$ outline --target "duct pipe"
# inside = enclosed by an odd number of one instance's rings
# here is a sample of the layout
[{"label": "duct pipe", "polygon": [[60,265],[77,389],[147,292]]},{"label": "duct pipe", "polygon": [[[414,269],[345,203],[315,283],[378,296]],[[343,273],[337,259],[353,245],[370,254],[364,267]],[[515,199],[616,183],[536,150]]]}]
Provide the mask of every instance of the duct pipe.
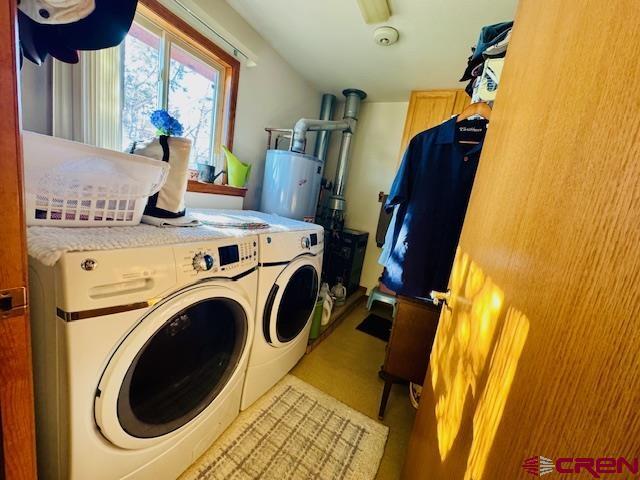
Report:
[{"label": "duct pipe", "polygon": [[[325,162],[330,140],[331,132],[327,130],[318,131],[313,155],[323,162]],[[321,120],[332,120],[334,112],[336,97],[332,94],[323,94],[322,99],[321,108],[319,118]]]},{"label": "duct pipe", "polygon": [[292,150],[298,153],[305,153],[306,137],[306,133],[309,131],[332,131],[337,130],[341,131],[348,130],[352,127],[351,123],[343,120],[341,121],[335,121],[315,119],[308,119],[304,118],[297,121],[294,127],[294,130],[292,142]]},{"label": "duct pipe", "polygon": [[328,209],[336,211],[343,211],[345,207],[344,191],[346,184],[348,166],[348,162],[353,134],[355,130],[361,102],[367,96],[365,92],[355,89],[349,89],[342,91],[346,98],[343,121],[349,123],[350,128],[343,131],[342,141],[339,152],[337,166],[334,181],[333,193],[328,202]]}]

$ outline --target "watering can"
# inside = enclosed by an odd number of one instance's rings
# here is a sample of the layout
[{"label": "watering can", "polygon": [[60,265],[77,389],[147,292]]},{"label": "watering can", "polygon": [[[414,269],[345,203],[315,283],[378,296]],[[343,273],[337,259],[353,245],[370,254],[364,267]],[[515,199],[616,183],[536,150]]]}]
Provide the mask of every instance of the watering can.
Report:
[{"label": "watering can", "polygon": [[197,164],[198,170],[198,179],[203,182],[210,183],[215,183],[215,181],[218,177],[226,172],[223,169],[216,173],[216,167],[213,165],[199,163]]},{"label": "watering can", "polygon": [[227,160],[228,185],[236,187],[244,187],[247,182],[251,169],[251,165],[242,162],[230,151],[223,145],[222,148]]}]

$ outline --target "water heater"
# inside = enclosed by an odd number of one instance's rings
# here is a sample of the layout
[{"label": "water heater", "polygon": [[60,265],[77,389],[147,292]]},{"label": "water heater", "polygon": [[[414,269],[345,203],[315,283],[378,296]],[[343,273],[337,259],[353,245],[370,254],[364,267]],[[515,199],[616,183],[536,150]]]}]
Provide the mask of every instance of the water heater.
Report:
[{"label": "water heater", "polygon": [[299,220],[313,220],[315,217],[323,170],[323,162],[314,156],[291,151],[277,150],[271,149],[267,151],[260,211]]}]

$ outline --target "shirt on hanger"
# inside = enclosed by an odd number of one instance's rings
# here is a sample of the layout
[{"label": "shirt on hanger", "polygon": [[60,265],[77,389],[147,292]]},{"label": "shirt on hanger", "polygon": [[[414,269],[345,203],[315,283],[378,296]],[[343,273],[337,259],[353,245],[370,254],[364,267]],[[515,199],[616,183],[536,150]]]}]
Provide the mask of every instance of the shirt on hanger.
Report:
[{"label": "shirt on hanger", "polygon": [[[385,207],[390,210],[396,206],[395,217],[389,227],[392,236],[385,243],[385,269],[382,280],[386,287],[403,295],[414,297],[428,297],[431,290],[445,291],[447,285],[477,168],[486,126],[486,121],[456,124],[457,116],[440,125],[419,134],[412,139],[405,153],[399,170],[395,178]],[[457,143],[457,136],[479,129],[481,137],[479,144],[473,145]]]}]

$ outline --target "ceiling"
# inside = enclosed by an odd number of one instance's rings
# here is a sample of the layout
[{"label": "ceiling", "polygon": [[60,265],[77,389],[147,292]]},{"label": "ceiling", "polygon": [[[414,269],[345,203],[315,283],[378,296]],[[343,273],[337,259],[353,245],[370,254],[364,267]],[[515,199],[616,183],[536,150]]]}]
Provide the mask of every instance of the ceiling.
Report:
[{"label": "ceiling", "polygon": [[283,56],[290,65],[321,91],[338,94],[346,87],[365,89],[372,101],[407,101],[410,90],[463,87],[463,83],[458,82],[470,52],[470,45],[475,45],[481,26],[513,19],[518,0],[389,0],[393,16],[385,23],[400,30],[400,42],[390,47],[377,46],[373,40],[373,30],[380,25],[366,25],[355,0],[226,0],[229,4]]}]

